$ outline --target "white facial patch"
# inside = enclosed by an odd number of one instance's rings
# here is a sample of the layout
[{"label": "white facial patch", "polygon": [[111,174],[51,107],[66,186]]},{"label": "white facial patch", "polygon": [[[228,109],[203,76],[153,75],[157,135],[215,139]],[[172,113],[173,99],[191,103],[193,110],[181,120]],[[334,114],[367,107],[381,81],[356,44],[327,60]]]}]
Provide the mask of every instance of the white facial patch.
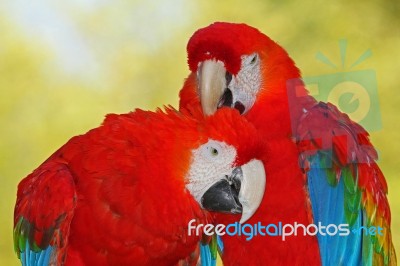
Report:
[{"label": "white facial patch", "polygon": [[233,99],[233,103],[238,102],[242,103],[245,107],[244,113],[251,109],[254,103],[261,86],[261,68],[259,55],[255,52],[254,54],[242,56],[241,59],[241,68],[238,74],[233,77],[229,85],[229,88],[232,92]]},{"label": "white facial patch", "polygon": [[212,140],[211,140],[192,151],[192,162],[187,176],[186,177],[186,187],[197,201],[201,204],[201,198],[206,191],[214,184],[218,181],[225,178],[225,176],[229,176],[232,172],[233,164],[237,156],[237,152],[235,148],[223,142]]}]

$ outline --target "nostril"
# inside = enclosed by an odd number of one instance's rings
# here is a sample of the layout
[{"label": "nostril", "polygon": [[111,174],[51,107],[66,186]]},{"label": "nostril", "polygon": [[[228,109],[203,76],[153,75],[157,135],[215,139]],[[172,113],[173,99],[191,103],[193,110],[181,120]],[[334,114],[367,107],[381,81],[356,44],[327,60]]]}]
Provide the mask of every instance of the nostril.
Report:
[{"label": "nostril", "polygon": [[218,104],[218,108],[225,106],[232,107],[233,98],[232,93],[230,89],[226,88],[224,93],[221,98]]},{"label": "nostril", "polygon": [[234,108],[238,110],[240,113],[241,114],[243,114],[245,110],[245,106],[241,103],[242,102],[236,101],[234,105]]}]

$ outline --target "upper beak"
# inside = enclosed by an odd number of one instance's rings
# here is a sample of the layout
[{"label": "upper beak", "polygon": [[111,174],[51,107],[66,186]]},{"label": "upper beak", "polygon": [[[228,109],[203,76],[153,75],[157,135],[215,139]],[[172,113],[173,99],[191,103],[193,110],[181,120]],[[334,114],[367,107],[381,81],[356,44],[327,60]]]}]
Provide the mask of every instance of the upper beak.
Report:
[{"label": "upper beak", "polygon": [[223,63],[221,61],[211,60],[206,60],[199,65],[198,72],[199,92],[201,104],[203,111],[204,115],[211,115],[215,112],[227,86],[226,81],[226,70]]},{"label": "upper beak", "polygon": [[264,194],[266,181],[266,176],[263,164],[260,160],[253,160],[246,164],[236,168],[232,172],[232,174],[225,179],[221,179],[210,187],[203,195],[201,199],[201,203],[204,208],[211,211],[230,213],[242,213],[240,223],[244,223],[251,218],[258,208],[262,200]]}]

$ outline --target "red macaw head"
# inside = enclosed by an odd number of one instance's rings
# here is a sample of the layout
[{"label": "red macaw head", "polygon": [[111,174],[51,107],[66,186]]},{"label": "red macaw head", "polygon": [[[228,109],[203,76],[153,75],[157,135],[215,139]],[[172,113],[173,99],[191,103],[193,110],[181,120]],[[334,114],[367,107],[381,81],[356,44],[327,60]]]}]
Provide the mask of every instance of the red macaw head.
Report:
[{"label": "red macaw head", "polygon": [[[263,198],[266,180],[266,175],[263,163],[259,159],[262,149],[262,145],[256,129],[243,117],[235,110],[223,108],[211,116],[204,117],[196,126],[192,134],[196,136],[199,141],[190,149],[189,160],[183,160],[183,156],[179,159],[177,167],[182,166],[182,161],[190,162],[183,171],[185,172],[186,187],[199,204],[205,209],[212,211],[236,214],[242,214],[240,221],[245,222],[255,213]],[[181,145],[186,141],[180,141],[176,145]]]},{"label": "red macaw head", "polygon": [[258,30],[245,24],[240,24],[221,22],[216,22],[195,32],[187,44],[188,62],[191,73],[181,93],[181,107],[200,102],[204,113],[210,115],[223,106],[228,106],[239,110],[243,114],[248,112],[260,102],[279,94],[284,94],[287,80],[300,77],[299,71],[285,50],[272,40]]}]

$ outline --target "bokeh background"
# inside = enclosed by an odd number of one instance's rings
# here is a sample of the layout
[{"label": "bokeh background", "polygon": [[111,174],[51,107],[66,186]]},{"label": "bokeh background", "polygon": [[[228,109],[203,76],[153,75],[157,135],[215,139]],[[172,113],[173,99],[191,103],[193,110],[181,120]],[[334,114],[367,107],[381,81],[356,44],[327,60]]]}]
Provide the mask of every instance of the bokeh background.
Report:
[{"label": "bokeh background", "polygon": [[[305,1],[188,1],[182,0],[160,1],[149,0],[131,1],[89,0],[53,1],[49,0],[35,1],[7,0],[0,3],[0,265],[18,265],[12,246],[12,224],[16,190],[18,182],[72,136],[82,133],[100,124],[105,114],[127,112],[137,108],[150,109],[167,104],[177,106],[179,90],[188,71],[186,63],[186,42],[194,31],[215,21],[245,22],[258,28],[285,47],[301,69],[304,76],[315,76],[347,71],[347,67],[369,48],[373,55],[351,70],[373,69],[376,74],[382,126],[370,135],[380,154],[380,164],[389,182],[389,196],[392,212],[392,232],[396,248],[400,250],[400,232],[399,123],[400,99],[399,95],[400,43],[400,2],[396,0],[314,1],[310,5]],[[342,66],[338,43],[342,39],[347,40],[346,63]],[[315,58],[320,51],[335,64],[336,68],[323,63]]]}]

